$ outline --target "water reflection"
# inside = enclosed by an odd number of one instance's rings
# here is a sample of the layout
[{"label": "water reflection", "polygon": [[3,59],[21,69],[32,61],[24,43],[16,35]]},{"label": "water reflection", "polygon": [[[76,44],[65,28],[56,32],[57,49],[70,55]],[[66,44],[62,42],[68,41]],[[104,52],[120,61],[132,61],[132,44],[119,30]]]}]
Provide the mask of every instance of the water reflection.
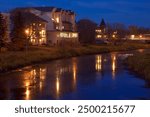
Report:
[{"label": "water reflection", "polygon": [[97,55],[96,57],[96,61],[95,68],[97,72],[98,70],[98,72],[102,70],[102,56],[101,55]]},{"label": "water reflection", "polygon": [[30,98],[30,91],[28,86],[26,89],[25,96],[25,100],[29,100]]},{"label": "water reflection", "polygon": [[[128,77],[132,77],[129,73],[125,71],[120,61],[130,55],[132,53],[112,53],[110,54],[105,54],[81,57],[77,58],[67,59],[54,61],[46,64],[39,65],[25,69],[12,73],[0,76],[0,99],[24,99],[28,100],[33,99],[92,99],[90,98],[97,99],[107,99],[116,96],[115,99],[122,98],[126,93],[127,97],[130,92],[126,91],[126,88],[133,89],[132,87],[136,88],[141,81],[136,80]],[[138,87],[136,92],[139,92],[140,87]],[[131,92],[131,96],[133,95],[135,91]],[[115,79],[115,83],[111,82]],[[135,96],[139,94],[136,93]]]},{"label": "water reflection", "polygon": [[97,72],[101,72],[103,76],[106,70],[105,67],[106,69],[109,65],[111,68],[112,79],[115,80],[116,69],[117,65],[116,67],[117,63],[117,60],[116,53],[112,53],[110,56],[111,59],[110,60],[110,61],[106,59],[109,59],[109,58],[105,58],[104,55],[102,58],[102,55],[96,55],[95,62],[95,68]]},{"label": "water reflection", "polygon": [[46,78],[46,74],[47,68],[45,67],[43,68],[34,68],[29,71],[27,71],[23,73],[23,78],[21,78],[26,80],[24,80],[25,92],[25,99],[28,100],[32,98],[31,95],[31,91],[34,90],[40,89],[38,90],[41,91],[42,91],[42,89],[44,86],[44,82]]},{"label": "water reflection", "polygon": [[111,56],[112,66],[111,64],[112,72],[112,79],[115,80],[116,67],[116,62],[117,64],[116,59],[116,54],[113,53]]},{"label": "water reflection", "polygon": [[60,81],[58,77],[56,79],[56,98],[59,99],[60,87]]},{"label": "water reflection", "polygon": [[72,68],[73,76],[73,85],[74,91],[76,89],[77,77],[77,60],[75,59],[74,58],[72,62],[73,64]]}]

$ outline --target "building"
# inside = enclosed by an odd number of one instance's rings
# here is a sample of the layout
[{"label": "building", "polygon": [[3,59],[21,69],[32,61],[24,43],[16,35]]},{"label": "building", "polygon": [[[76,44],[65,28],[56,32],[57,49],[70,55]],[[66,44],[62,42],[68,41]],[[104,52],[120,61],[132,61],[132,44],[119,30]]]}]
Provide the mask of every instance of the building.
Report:
[{"label": "building", "polygon": [[103,18],[100,24],[95,30],[95,36],[96,40],[106,40],[107,38],[107,34],[106,25],[104,20]]},{"label": "building", "polygon": [[[25,14],[25,19],[28,19],[25,21],[28,21],[28,26],[30,27],[27,27],[26,32],[29,35],[31,35],[30,42],[35,45],[40,44],[51,44],[53,45],[71,43],[78,43],[78,33],[76,29],[75,16],[76,16],[74,12],[70,10],[65,10],[60,8],[52,7],[32,7],[28,8],[18,8],[14,10],[23,11]],[[40,34],[40,39],[39,36],[35,35],[35,32]]]},{"label": "building", "polygon": [[142,40],[140,41],[144,40],[142,41],[147,40],[149,41],[150,39],[150,34],[140,34],[138,35],[128,35],[126,38],[130,40]]},{"label": "building", "polygon": [[29,12],[24,12],[22,16],[25,22],[26,27],[25,32],[28,37],[30,40],[29,40],[32,45],[42,45],[47,44],[46,28],[47,22],[47,21],[37,16],[36,15]]}]

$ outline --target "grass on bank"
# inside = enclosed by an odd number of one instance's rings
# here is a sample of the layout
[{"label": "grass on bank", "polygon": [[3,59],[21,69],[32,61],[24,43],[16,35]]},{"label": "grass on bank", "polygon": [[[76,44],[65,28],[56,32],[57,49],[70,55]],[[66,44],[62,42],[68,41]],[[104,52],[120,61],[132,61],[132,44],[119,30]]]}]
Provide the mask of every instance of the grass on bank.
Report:
[{"label": "grass on bank", "polygon": [[149,80],[150,82],[150,54],[146,53],[148,54],[143,54],[131,56],[126,59],[125,63],[128,65],[129,69],[131,69],[131,70],[136,72],[136,73],[140,75],[147,80]]},{"label": "grass on bank", "polygon": [[75,47],[69,47],[71,46],[65,47],[40,47],[36,46],[34,47],[30,47],[27,52],[25,51],[13,51],[1,52],[0,55],[0,72],[6,71],[29,65],[30,65],[41,62],[48,61],[56,59],[65,58],[76,56],[86,55],[93,54],[103,53],[115,51],[122,51],[145,48],[150,48],[150,45],[146,44],[132,43],[124,43],[120,45],[87,45]]}]

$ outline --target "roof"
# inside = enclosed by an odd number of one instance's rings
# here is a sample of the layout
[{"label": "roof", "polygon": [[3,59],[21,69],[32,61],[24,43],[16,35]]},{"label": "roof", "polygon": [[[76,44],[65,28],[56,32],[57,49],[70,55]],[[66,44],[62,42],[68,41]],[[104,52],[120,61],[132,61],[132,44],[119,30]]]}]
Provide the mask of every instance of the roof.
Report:
[{"label": "roof", "polygon": [[23,12],[22,15],[23,18],[26,23],[31,23],[32,22],[39,23],[44,22],[42,23],[47,23],[47,21],[31,13],[27,12]]},{"label": "roof", "polygon": [[64,11],[69,13],[70,14],[74,14],[74,12],[70,10],[66,10],[61,8],[51,7],[31,7],[34,9],[39,10],[43,12],[51,12],[55,9],[56,9],[55,12],[59,12]]},{"label": "roof", "polygon": [[104,20],[103,18],[100,24],[100,27],[106,27],[106,25]]},{"label": "roof", "polygon": [[59,12],[63,11],[69,13],[70,15],[74,15],[75,13],[74,12],[70,10],[66,10],[61,8],[51,7],[24,7],[20,8],[16,8],[11,11],[28,11],[32,9],[38,10],[44,12],[51,12],[55,9],[56,9],[55,12]]},{"label": "roof", "polygon": [[54,11],[52,10],[56,7],[31,7],[37,10],[39,10],[43,12],[49,12]]},{"label": "roof", "polygon": [[57,8],[55,12],[61,12],[63,10],[61,8]]}]

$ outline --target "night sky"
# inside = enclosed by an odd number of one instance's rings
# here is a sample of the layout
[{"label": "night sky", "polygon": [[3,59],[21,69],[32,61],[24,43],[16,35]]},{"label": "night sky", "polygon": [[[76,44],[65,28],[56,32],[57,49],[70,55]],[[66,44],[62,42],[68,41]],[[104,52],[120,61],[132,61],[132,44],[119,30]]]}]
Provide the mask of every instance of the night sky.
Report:
[{"label": "night sky", "polygon": [[150,27],[150,0],[0,0],[0,10],[3,11],[7,11],[11,9],[12,8],[18,7],[33,6],[54,6],[67,9],[70,9],[76,12],[77,16],[77,20],[84,18],[87,18],[92,20],[98,23],[101,21],[101,18],[104,18],[106,22],[114,23],[115,22],[119,22],[124,23],[128,25],[133,24],[141,26]]}]

